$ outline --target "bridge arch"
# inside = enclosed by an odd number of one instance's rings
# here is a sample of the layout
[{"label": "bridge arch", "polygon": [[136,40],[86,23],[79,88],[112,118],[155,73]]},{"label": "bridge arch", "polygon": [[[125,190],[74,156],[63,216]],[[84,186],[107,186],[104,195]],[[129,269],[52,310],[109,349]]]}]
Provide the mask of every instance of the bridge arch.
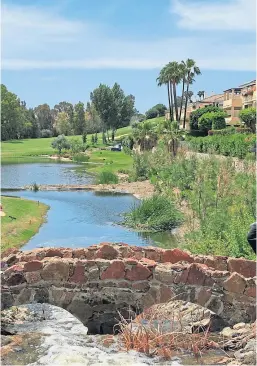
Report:
[{"label": "bridge arch", "polygon": [[47,303],[64,308],[74,315],[88,327],[90,333],[108,333],[112,332],[113,325],[117,323],[118,311],[127,318],[129,309],[135,313],[139,313],[157,303],[164,303],[174,298],[189,301],[204,306],[223,318],[230,325],[243,321],[247,322],[255,320],[256,265],[254,261],[224,257],[200,256],[194,256],[188,252],[177,249],[165,250],[152,247],[145,248],[130,246],[123,243],[114,244],[108,243],[102,243],[88,248],[81,248],[73,250],[69,248],[43,248],[24,252],[16,250],[6,254],[2,260],[5,267],[2,273],[2,308],[36,302]]}]

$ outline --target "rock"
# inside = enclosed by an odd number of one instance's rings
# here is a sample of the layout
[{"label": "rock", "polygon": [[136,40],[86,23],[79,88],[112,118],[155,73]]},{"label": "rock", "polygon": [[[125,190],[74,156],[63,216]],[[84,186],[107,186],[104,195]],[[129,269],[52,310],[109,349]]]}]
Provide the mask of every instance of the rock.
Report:
[{"label": "rock", "polygon": [[236,351],[234,355],[237,360],[242,364],[245,365],[256,365],[256,339],[251,339],[247,342],[246,346],[238,351]]},{"label": "rock", "polygon": [[7,336],[1,335],[1,345],[2,347],[7,345],[11,343],[12,342],[12,338],[11,336]]},{"label": "rock", "polygon": [[28,262],[24,263],[24,271],[27,272],[31,272],[40,270],[43,266],[42,262],[41,262],[37,260],[35,260]]},{"label": "rock", "polygon": [[41,273],[41,276],[43,280],[48,281],[67,281],[69,276],[69,263],[59,259],[60,260],[56,259],[49,262],[45,265]]},{"label": "rock", "polygon": [[132,268],[127,270],[126,273],[125,278],[132,281],[136,281],[145,280],[149,278],[152,274],[152,272],[146,267],[140,263],[135,264],[137,265],[132,265]]},{"label": "rock", "polygon": [[233,326],[233,329],[238,330],[236,329],[240,329],[246,326],[246,324],[242,322],[243,323],[238,323]]},{"label": "rock", "polygon": [[109,279],[120,279],[124,278],[125,274],[125,266],[123,261],[118,260],[114,260],[106,270],[102,273],[101,278],[102,280]]},{"label": "rock", "polygon": [[99,258],[106,259],[110,259],[110,260],[118,258],[119,254],[118,250],[113,247],[114,246],[107,244],[105,244],[100,247],[100,248],[96,253],[96,257]]},{"label": "rock", "polygon": [[236,272],[242,275],[247,278],[256,276],[256,261],[251,260],[247,260],[243,258],[229,258],[228,261],[228,270],[231,272]]},{"label": "rock", "polygon": [[223,282],[223,286],[227,291],[235,293],[239,293],[243,294],[246,284],[245,278],[241,275],[235,272],[231,274],[228,279],[227,279]]},{"label": "rock", "polygon": [[175,249],[167,250],[166,250],[162,253],[161,254],[161,262],[164,263],[168,262],[172,263],[183,262],[187,262],[191,263],[194,261],[193,257],[186,252],[180,249],[176,248]]}]

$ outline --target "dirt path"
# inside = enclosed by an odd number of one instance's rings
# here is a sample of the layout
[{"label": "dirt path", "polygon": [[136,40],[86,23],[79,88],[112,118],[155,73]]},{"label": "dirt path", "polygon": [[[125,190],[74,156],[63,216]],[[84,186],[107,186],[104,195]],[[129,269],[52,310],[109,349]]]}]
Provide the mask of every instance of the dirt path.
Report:
[{"label": "dirt path", "polygon": [[[123,182],[116,184],[103,184],[81,185],[40,185],[39,190],[53,191],[54,190],[68,191],[73,190],[88,190],[101,192],[111,192],[126,193],[134,195],[136,198],[140,199],[147,198],[152,196],[154,192],[154,186],[148,181],[141,182],[133,182],[129,183],[127,182]],[[22,189],[31,189],[31,186],[26,186]]]}]

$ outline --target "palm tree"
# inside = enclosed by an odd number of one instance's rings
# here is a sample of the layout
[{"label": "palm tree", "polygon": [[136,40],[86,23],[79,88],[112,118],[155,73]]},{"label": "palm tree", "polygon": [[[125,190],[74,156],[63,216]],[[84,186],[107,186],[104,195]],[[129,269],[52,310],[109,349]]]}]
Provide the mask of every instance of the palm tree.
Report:
[{"label": "palm tree", "polygon": [[183,104],[185,95],[185,91],[184,88],[185,90],[186,74],[186,65],[184,61],[182,60],[180,64],[181,77],[183,81],[182,84],[182,93],[180,109],[179,118],[178,122],[179,121],[180,123],[181,117]]},{"label": "palm tree", "polygon": [[181,74],[181,68],[178,62],[174,61],[167,64],[167,74],[170,81],[172,85],[173,91],[174,102],[176,118],[177,122],[179,120],[178,109],[176,91],[176,85],[180,83],[182,77]]},{"label": "palm tree", "polygon": [[198,94],[200,101],[202,96],[204,99],[204,96],[205,92],[203,91],[198,91],[197,96]]},{"label": "palm tree", "polygon": [[167,70],[167,65],[161,69],[161,70],[157,79],[156,80],[158,84],[158,86],[162,86],[163,84],[167,85],[168,96],[168,100],[170,116],[170,119],[172,122],[173,118],[173,107],[172,94],[171,85],[168,77]]},{"label": "palm tree", "polygon": [[195,61],[192,59],[187,59],[185,62],[186,74],[186,78],[187,90],[186,88],[187,93],[185,103],[184,119],[183,124],[183,128],[185,128],[186,120],[186,114],[188,101],[188,97],[189,85],[193,83],[195,75],[200,75],[201,73],[200,69],[196,65]]},{"label": "palm tree", "polygon": [[157,140],[157,136],[151,121],[145,121],[140,123],[139,123],[136,128],[133,129],[133,137],[138,144],[142,150],[149,150],[153,147],[155,146]]},{"label": "palm tree", "polygon": [[185,133],[181,130],[179,130],[179,125],[177,121],[169,122],[171,121],[164,121],[160,123],[159,123],[157,127],[156,128],[157,135],[162,137],[164,140],[168,148],[168,151],[172,153],[173,157],[175,157],[177,153],[179,145],[179,140],[180,142],[182,135]]}]

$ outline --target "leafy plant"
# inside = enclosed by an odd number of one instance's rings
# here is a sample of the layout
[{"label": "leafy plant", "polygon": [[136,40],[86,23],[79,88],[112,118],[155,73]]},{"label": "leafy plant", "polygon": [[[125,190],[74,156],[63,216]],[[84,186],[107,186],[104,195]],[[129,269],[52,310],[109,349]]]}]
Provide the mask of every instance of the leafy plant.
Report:
[{"label": "leafy plant", "polygon": [[62,150],[65,149],[70,149],[70,144],[66,137],[64,135],[59,135],[52,143],[51,145],[54,149],[58,150],[59,155],[60,155]]},{"label": "leafy plant", "polygon": [[218,111],[216,112],[209,112],[202,114],[200,118],[198,120],[198,126],[199,130],[203,131],[207,131],[207,132],[211,129],[225,129],[226,127],[225,116],[226,118],[226,113],[222,111]]},{"label": "leafy plant", "polygon": [[178,226],[182,221],[182,215],[177,209],[173,201],[168,199],[164,196],[160,195],[156,195],[150,198],[145,199],[137,206],[133,207],[133,208],[129,213],[125,214],[125,224],[131,227],[147,231],[159,231],[170,230],[173,228]]},{"label": "leafy plant", "polygon": [[190,114],[190,129],[195,130],[199,130],[199,120],[202,115],[209,112],[223,112],[223,110],[218,107],[210,105],[211,106],[205,106],[204,108],[200,108],[194,111]]},{"label": "leafy plant", "polygon": [[253,107],[251,108],[244,109],[240,111],[239,116],[241,120],[247,127],[251,129],[251,131],[255,133],[256,131],[256,108]]},{"label": "leafy plant", "polygon": [[105,170],[101,172],[98,177],[98,184],[117,184],[119,180],[117,175],[111,171]]}]

